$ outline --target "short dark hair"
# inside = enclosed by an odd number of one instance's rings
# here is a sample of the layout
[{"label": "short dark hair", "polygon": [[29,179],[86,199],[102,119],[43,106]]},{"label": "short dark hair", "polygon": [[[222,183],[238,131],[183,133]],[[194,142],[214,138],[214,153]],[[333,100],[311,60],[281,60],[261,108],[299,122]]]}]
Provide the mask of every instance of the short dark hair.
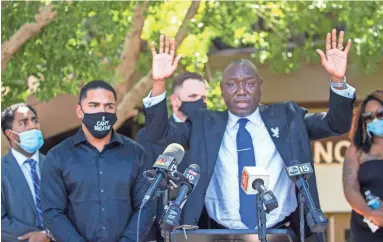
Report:
[{"label": "short dark hair", "polygon": [[79,99],[79,103],[87,97],[87,93],[88,91],[101,88],[112,92],[115,99],[116,100],[117,100],[117,96],[116,92],[112,86],[108,83],[102,80],[95,80],[86,84],[80,91]]},{"label": "short dark hair", "polygon": [[14,104],[6,108],[1,114],[1,125],[2,131],[5,135],[5,131],[8,129],[12,129],[12,125],[15,117],[15,114],[18,109],[18,108],[25,107],[26,107],[34,113],[37,118],[37,113],[35,109],[30,105],[25,103],[16,103],[18,104]]},{"label": "short dark hair", "polygon": [[203,82],[205,82],[205,79],[200,74],[193,72],[185,72],[178,75],[173,79],[172,86],[172,92],[174,92],[176,88],[181,87],[186,80],[189,79],[194,79]]},{"label": "short dark hair", "polygon": [[360,105],[354,117],[351,135],[353,142],[357,149],[362,151],[365,153],[369,153],[371,148],[374,135],[369,136],[367,133],[366,123],[364,117],[363,119],[363,114],[365,111],[366,106],[369,101],[374,100],[378,102],[383,105],[383,90],[376,90],[365,98]]}]

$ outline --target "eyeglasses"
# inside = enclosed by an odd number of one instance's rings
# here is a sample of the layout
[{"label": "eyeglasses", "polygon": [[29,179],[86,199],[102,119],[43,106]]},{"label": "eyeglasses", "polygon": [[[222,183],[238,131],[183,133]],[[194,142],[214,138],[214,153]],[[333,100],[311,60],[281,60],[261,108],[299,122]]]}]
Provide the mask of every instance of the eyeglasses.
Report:
[{"label": "eyeglasses", "polygon": [[370,123],[371,122],[376,118],[382,120],[383,118],[383,108],[379,109],[375,112],[375,114],[371,112],[363,113],[363,115],[362,115],[366,123]]}]

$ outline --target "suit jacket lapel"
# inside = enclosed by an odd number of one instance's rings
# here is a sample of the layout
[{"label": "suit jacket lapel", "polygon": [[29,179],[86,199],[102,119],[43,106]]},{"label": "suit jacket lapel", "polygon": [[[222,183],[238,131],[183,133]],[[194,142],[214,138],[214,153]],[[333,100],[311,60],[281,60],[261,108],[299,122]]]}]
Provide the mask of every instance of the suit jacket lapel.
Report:
[{"label": "suit jacket lapel", "polygon": [[281,109],[273,106],[268,106],[260,104],[259,106],[262,119],[279,153],[285,164],[291,160],[291,151],[289,137],[289,129],[287,119],[285,112]]},{"label": "suit jacket lapel", "polygon": [[228,120],[228,111],[226,110],[222,112],[217,112],[212,115],[205,115],[205,121],[204,125],[205,129],[205,140],[207,149],[208,161],[208,170],[209,174],[212,174],[217,160],[218,154],[227,124]]},{"label": "suit jacket lapel", "polygon": [[43,165],[45,157],[43,154],[39,153],[39,162],[40,176],[41,176]]},{"label": "suit jacket lapel", "polygon": [[12,182],[15,186],[15,188],[17,188],[21,189],[22,194],[26,195],[25,196],[24,198],[31,207],[35,214],[36,214],[36,208],[34,200],[29,186],[23,172],[18,164],[11,151],[7,154],[7,156],[5,160],[7,165],[7,166],[6,170],[8,178],[9,179],[14,181]]}]

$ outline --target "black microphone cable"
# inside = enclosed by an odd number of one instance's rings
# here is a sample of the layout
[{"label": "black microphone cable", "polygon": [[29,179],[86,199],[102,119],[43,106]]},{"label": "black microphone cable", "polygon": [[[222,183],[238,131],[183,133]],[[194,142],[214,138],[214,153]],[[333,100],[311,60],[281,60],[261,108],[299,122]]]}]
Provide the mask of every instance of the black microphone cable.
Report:
[{"label": "black microphone cable", "polygon": [[137,241],[137,242],[141,241],[139,239],[139,233],[140,229],[139,231],[140,226],[140,222],[141,214],[142,210],[146,203],[141,203],[139,210],[138,217],[137,233],[136,237]]}]

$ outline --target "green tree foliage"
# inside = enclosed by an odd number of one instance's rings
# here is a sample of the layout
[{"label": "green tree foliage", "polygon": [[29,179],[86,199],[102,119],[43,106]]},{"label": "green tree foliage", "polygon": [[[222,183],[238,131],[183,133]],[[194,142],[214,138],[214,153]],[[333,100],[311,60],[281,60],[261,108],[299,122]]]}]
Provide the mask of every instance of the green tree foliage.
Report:
[{"label": "green tree foliage", "polygon": [[[188,36],[179,48],[178,52],[184,54],[179,71],[185,70],[203,72],[213,40],[219,40],[230,48],[254,47],[256,50],[252,56],[255,63],[270,62],[272,70],[288,73],[294,71],[304,62],[320,62],[315,49],[324,47],[324,36],[334,27],[345,30],[347,38],[354,40],[351,54],[352,70],[371,73],[376,70],[383,54],[383,6],[380,2],[286,1],[281,2],[259,1],[246,2],[242,1],[225,2],[215,1],[201,2],[198,12],[194,17],[188,27]],[[106,1],[102,2],[74,1],[54,1],[55,18],[41,32],[29,40],[18,50],[2,72],[2,103],[3,107],[15,102],[24,101],[28,95],[33,94],[42,100],[47,100],[63,93],[77,94],[80,84],[95,79],[104,79],[114,83],[121,81],[117,71],[124,40],[131,27],[134,5],[143,3],[131,1]],[[165,1],[167,2],[151,2],[145,14],[146,19],[141,37],[146,42],[146,47],[142,49],[136,68],[137,74],[144,75],[151,69],[151,54],[147,44],[153,41],[157,41],[160,33],[174,36],[182,22],[190,2]],[[34,17],[47,2],[2,2],[2,31],[1,38],[3,44],[25,23],[34,22]],[[220,109],[224,108],[219,91],[219,75],[213,78],[208,106],[212,108]],[[38,81],[38,87],[34,88],[27,84],[29,76],[34,76]]]}]

